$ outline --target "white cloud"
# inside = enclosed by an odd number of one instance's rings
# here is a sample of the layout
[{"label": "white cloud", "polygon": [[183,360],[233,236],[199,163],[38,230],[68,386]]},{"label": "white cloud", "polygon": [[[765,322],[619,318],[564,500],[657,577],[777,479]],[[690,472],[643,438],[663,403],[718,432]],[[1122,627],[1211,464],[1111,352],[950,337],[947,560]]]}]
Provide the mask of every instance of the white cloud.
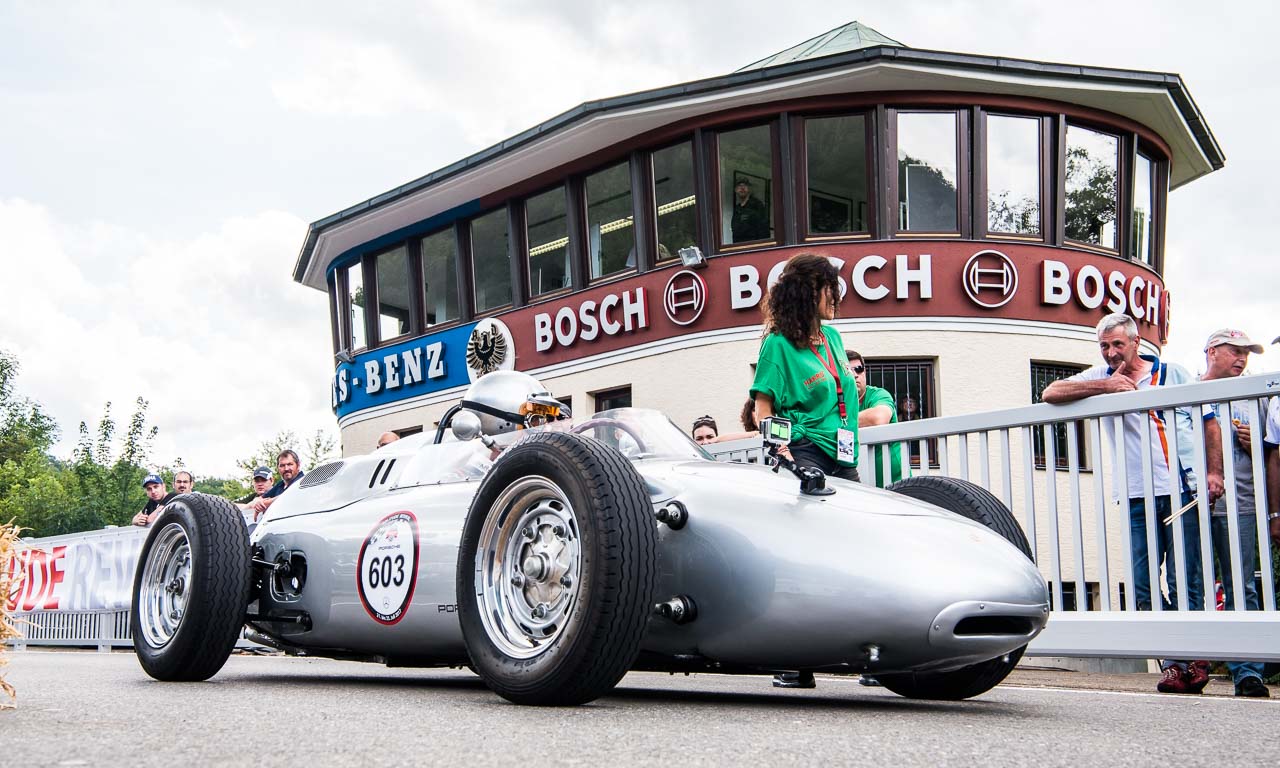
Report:
[{"label": "white cloud", "polygon": [[425,111],[437,104],[432,87],[410,64],[401,53],[383,44],[372,44],[332,39],[319,39],[306,46],[307,57],[291,62],[291,70],[271,80],[271,92],[284,108],[325,116],[388,117],[407,112]]},{"label": "white cloud", "polygon": [[316,332],[328,323],[325,295],[292,283],[288,268],[306,227],[297,217],[276,211],[225,220],[214,230],[183,241],[166,241],[99,222],[83,228],[61,225],[48,210],[23,200],[0,201],[0,252],[23,255],[6,265],[6,283],[24,288],[10,292],[0,328],[0,346],[16,354],[22,363],[20,390],[41,402],[62,426],[63,438],[54,453],[70,454],[79,421],[95,421],[109,400],[118,424],[126,420],[138,395],[150,401],[150,423],[161,428],[152,458],[163,464],[180,457],[199,475],[232,474],[235,462],[282,429],[294,429],[301,437],[321,427],[336,435],[328,400],[329,352],[326,334]]}]

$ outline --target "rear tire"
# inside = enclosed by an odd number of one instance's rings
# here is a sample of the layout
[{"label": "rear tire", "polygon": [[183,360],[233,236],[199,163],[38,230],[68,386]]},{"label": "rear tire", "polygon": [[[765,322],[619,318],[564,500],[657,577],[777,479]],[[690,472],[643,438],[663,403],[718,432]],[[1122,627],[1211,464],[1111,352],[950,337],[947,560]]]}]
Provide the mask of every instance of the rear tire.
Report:
[{"label": "rear tire", "polygon": [[134,646],[140,664],[150,677],[165,681],[198,681],[210,678],[222,668],[233,649],[242,628],[249,597],[250,577],[249,543],[243,516],[228,500],[194,492],[173,499],[154,523],[143,545],[135,575],[130,619]]},{"label": "rear tire", "polygon": [[[953,512],[990,528],[1018,548],[1029,559],[1033,559],[1031,550],[1022,529],[1010,511],[998,498],[982,487],[960,479],[937,476],[907,478],[894,484],[888,489]],[[962,700],[984,693],[1002,682],[1014,668],[1026,650],[1025,645],[1002,657],[945,672],[889,674],[874,676],[888,689],[907,698],[942,700]]]},{"label": "rear tire", "polygon": [[655,598],[657,533],[650,500],[638,471],[620,453],[588,437],[544,431],[519,442],[500,457],[480,486],[464,525],[458,560],[457,589],[462,632],[473,667],[494,692],[514,703],[550,706],[576,705],[591,701],[612,689],[634,663]]}]

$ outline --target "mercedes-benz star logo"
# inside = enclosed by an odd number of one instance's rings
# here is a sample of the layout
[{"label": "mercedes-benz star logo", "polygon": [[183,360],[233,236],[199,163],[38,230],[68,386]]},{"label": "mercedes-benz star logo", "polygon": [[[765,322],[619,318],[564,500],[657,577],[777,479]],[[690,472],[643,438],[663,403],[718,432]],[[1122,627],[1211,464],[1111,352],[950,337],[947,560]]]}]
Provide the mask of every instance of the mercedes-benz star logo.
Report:
[{"label": "mercedes-benz star logo", "polygon": [[984,250],[976,253],[967,261],[963,271],[962,280],[965,292],[974,303],[987,308],[998,308],[1009,302],[1016,293],[1018,285],[1018,274],[1012,260],[1003,253],[993,250]]},{"label": "mercedes-benz star logo", "polygon": [[690,325],[699,318],[706,304],[706,284],[699,275],[689,270],[681,270],[673,275],[667,282],[664,292],[664,309],[669,319],[674,323],[681,326]]}]

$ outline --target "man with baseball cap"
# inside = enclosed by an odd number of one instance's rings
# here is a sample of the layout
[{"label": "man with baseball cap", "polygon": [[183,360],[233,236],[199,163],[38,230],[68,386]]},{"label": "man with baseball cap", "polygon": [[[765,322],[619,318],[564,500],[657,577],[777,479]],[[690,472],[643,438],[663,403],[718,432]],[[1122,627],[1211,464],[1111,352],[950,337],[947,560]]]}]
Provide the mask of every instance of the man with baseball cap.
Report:
[{"label": "man with baseball cap", "polygon": [[253,493],[236,501],[237,506],[246,514],[246,518],[256,521],[259,515],[253,508],[253,503],[264,496],[272,488],[272,471],[266,466],[258,466],[254,471],[252,479]]},{"label": "man with baseball cap", "polygon": [[[1240,548],[1233,552],[1230,545],[1227,501],[1225,496],[1215,500],[1211,507],[1211,532],[1214,555],[1218,562],[1228,610],[1238,606],[1233,588],[1233,562],[1238,562],[1243,578],[1244,606],[1246,610],[1261,610],[1253,578],[1257,563],[1257,512],[1251,453],[1251,427],[1249,410],[1240,403],[1229,403],[1229,424],[1224,404],[1213,404],[1221,429],[1230,428],[1238,535]],[[1202,381],[1238,377],[1245,371],[1250,353],[1260,354],[1265,350],[1241,331],[1227,328],[1216,331],[1206,341],[1206,371],[1201,377]],[[1233,680],[1236,696],[1253,697],[1269,697],[1269,691],[1263,683],[1264,664],[1256,662],[1227,662]]]},{"label": "man with baseball cap", "polygon": [[738,243],[768,239],[771,234],[768,208],[763,201],[753,196],[750,179],[741,175],[735,182],[730,223],[730,229],[733,243]]},{"label": "man with baseball cap", "polygon": [[149,500],[142,510],[133,517],[132,524],[145,527],[153,522],[163,510],[165,505],[175,497],[177,493],[167,493],[165,482],[161,476],[153,473],[146,476],[143,481],[143,487]]}]

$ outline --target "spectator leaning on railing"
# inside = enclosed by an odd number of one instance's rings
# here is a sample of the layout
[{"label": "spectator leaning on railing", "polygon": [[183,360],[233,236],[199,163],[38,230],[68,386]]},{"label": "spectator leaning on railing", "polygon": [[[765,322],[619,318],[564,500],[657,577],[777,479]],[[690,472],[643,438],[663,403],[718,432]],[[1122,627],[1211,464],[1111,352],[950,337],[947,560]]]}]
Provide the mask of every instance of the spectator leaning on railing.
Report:
[{"label": "spectator leaning on railing", "polygon": [[[1123,450],[1128,488],[1115,487],[1121,456],[1110,418],[1103,420],[1113,447],[1113,497],[1128,500],[1134,590],[1138,610],[1151,610],[1152,601],[1147,544],[1147,516],[1143,471],[1146,455],[1141,435],[1145,430],[1152,441],[1151,467],[1157,574],[1163,560],[1170,598],[1161,605],[1166,610],[1176,609],[1177,582],[1171,527],[1161,524],[1171,513],[1169,493],[1178,493],[1184,507],[1196,492],[1191,458],[1194,453],[1189,409],[1157,409],[1125,413]],[[1097,325],[1097,336],[1104,363],[1049,385],[1043,393],[1044,402],[1061,404],[1100,394],[1130,391],[1188,383],[1192,379],[1183,367],[1141,354],[1136,324],[1130,316],[1118,313],[1105,316]],[[1193,514],[1183,517],[1188,606],[1192,611],[1204,608],[1198,520]],[[1161,665],[1164,673],[1157,687],[1161,692],[1200,693],[1208,681],[1208,663],[1164,660]],[[1212,412],[1204,416],[1209,503],[1223,494],[1220,430]],[[1178,456],[1170,456],[1165,436],[1170,428],[1177,429]]]},{"label": "spectator leaning on railing", "polygon": [[277,456],[277,470],[281,479],[261,497],[252,502],[251,506],[255,512],[255,520],[261,517],[274,502],[277,497],[305,474],[300,469],[300,461],[297,454],[292,450],[286,449]]},{"label": "spectator leaning on railing", "polygon": [[253,503],[264,496],[272,488],[272,472],[267,466],[260,466],[255,469],[252,480],[253,492],[235,502],[242,512],[252,516],[254,522],[261,515],[254,510]]},{"label": "spectator leaning on railing", "polygon": [[[1249,410],[1233,403],[1228,414],[1216,403],[1214,408],[1221,429],[1230,428],[1239,548],[1234,553],[1230,546],[1226,497],[1216,499],[1211,509],[1211,532],[1214,554],[1218,562],[1228,607],[1239,607],[1235,601],[1231,562],[1238,561],[1243,576],[1244,606],[1246,610],[1260,610],[1260,604],[1253,577],[1257,565],[1257,544],[1256,505],[1251,449],[1251,428]],[[1242,376],[1247,365],[1250,352],[1260,355],[1265,349],[1242,332],[1234,329],[1223,329],[1212,334],[1205,343],[1206,371],[1201,380],[1206,381]],[[1263,683],[1264,664],[1256,662],[1227,662],[1237,696],[1268,697],[1270,692]]]}]

